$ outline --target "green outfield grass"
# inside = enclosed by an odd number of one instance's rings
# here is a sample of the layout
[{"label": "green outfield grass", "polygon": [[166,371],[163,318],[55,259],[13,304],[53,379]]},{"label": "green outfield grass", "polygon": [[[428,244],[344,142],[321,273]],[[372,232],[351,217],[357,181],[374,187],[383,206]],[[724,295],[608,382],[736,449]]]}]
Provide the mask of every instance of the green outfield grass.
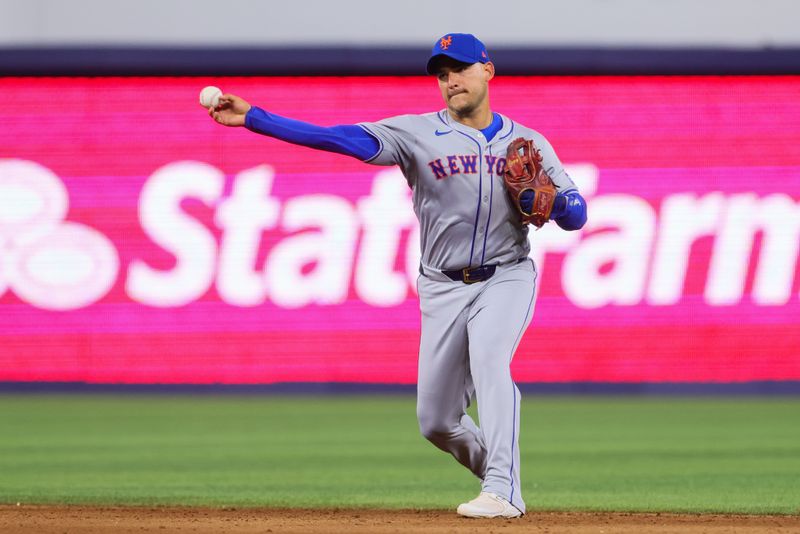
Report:
[{"label": "green outfield grass", "polygon": [[[418,435],[412,396],[323,397],[228,396],[0,395],[0,502],[160,504],[309,507],[379,507],[450,508],[478,493],[478,480]],[[523,401],[521,439],[523,490],[529,509],[771,513],[800,513],[800,398],[528,397]]]}]

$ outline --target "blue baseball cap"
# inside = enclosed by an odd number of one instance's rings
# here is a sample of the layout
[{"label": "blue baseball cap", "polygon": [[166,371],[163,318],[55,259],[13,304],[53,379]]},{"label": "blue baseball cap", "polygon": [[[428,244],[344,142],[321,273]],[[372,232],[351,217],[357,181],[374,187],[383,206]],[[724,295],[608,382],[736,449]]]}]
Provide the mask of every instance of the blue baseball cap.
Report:
[{"label": "blue baseball cap", "polygon": [[434,44],[430,59],[428,60],[426,69],[429,74],[434,74],[432,68],[437,58],[441,56],[446,56],[461,62],[469,64],[479,63],[486,63],[490,61],[485,45],[476,37],[472,34],[456,33],[451,33],[443,36]]}]

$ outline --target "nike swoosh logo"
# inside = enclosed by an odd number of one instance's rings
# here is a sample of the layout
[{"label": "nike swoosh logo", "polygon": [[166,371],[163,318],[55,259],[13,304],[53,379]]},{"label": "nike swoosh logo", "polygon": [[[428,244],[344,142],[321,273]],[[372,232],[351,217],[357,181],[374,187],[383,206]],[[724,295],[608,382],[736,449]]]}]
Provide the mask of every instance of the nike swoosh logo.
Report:
[{"label": "nike swoosh logo", "polygon": [[435,134],[436,136],[440,136],[448,134],[452,132],[452,130],[448,130],[448,131],[441,132],[437,130],[436,129]]}]

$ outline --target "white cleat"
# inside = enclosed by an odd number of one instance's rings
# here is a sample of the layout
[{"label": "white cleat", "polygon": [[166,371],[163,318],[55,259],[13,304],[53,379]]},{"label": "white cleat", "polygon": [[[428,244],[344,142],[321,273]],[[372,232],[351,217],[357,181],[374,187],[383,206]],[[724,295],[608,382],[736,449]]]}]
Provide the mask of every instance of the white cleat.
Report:
[{"label": "white cleat", "polygon": [[497,517],[508,518],[516,518],[523,515],[521,511],[504,499],[493,493],[485,492],[481,492],[478,497],[466,503],[459,505],[457,509],[458,514],[466,517],[475,518],[493,518]]}]

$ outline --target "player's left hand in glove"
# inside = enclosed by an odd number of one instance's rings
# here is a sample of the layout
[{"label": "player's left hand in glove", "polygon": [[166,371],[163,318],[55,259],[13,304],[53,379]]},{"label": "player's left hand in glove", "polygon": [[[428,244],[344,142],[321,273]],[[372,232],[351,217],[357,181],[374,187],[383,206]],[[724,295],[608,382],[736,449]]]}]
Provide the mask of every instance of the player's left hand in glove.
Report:
[{"label": "player's left hand in glove", "polygon": [[550,218],[557,193],[554,183],[542,166],[542,157],[532,140],[517,138],[508,146],[506,158],[506,169],[504,173],[504,183],[513,203],[520,212],[523,224],[531,223],[538,228],[542,227]]}]

